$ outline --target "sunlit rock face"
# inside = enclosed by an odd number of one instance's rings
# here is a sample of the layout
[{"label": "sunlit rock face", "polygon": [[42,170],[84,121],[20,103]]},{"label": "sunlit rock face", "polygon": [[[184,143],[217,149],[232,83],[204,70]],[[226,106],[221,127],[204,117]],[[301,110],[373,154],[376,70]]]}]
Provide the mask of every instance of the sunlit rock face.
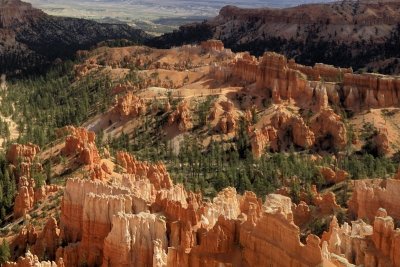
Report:
[{"label": "sunlit rock face", "polygon": [[400,219],[400,209],[399,200],[400,180],[390,179],[382,180],[384,179],[375,179],[371,180],[359,180],[355,181],[355,186],[353,194],[349,202],[349,210],[355,217],[368,219],[369,221],[373,221],[377,212],[380,208],[384,208],[387,212],[388,215],[396,220]]}]

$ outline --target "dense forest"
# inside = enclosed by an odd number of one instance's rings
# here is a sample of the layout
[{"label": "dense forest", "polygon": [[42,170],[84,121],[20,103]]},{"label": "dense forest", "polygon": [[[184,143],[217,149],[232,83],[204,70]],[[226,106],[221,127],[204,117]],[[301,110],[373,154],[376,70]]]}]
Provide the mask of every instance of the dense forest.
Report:
[{"label": "dense forest", "polygon": [[81,80],[75,80],[73,69],[73,62],[68,61],[55,67],[44,75],[37,76],[11,81],[8,86],[8,90],[0,93],[3,100],[0,109],[2,115],[7,117],[11,116],[13,120],[17,123],[19,132],[22,133],[16,142],[22,143],[31,142],[43,146],[51,141],[55,139],[55,129],[68,125],[79,125],[91,116],[104,111],[110,106],[112,98],[110,96],[112,83],[107,75],[100,75],[96,77],[90,76],[86,77]]}]

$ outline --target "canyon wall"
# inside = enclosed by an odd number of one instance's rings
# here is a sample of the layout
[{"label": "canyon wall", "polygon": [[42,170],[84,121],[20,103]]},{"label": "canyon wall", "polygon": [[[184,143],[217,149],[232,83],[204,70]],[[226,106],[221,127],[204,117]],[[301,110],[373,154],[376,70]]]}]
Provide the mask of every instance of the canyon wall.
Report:
[{"label": "canyon wall", "polygon": [[258,59],[249,55],[248,53],[238,53],[235,58],[229,65],[225,65],[214,67],[214,77],[228,81],[227,80],[235,78],[248,83],[256,83],[257,90],[265,92],[267,96],[271,97],[274,103],[279,103],[283,100],[290,101],[295,101],[300,107],[313,107],[318,99],[318,91],[320,87],[326,87],[328,99],[330,103],[339,104],[347,109],[355,111],[371,108],[381,108],[395,106],[399,104],[400,92],[400,81],[399,77],[381,75],[369,73],[363,74],[357,74],[353,73],[352,69],[338,68],[330,65],[320,64],[316,64],[312,67],[298,64],[293,60],[288,60],[285,56],[271,52],[266,52],[263,56]]},{"label": "canyon wall", "polygon": [[400,79],[397,77],[374,74],[351,74],[349,73],[344,75],[344,80],[343,82],[345,99],[344,106],[349,109],[358,110],[365,108],[380,108],[394,106],[399,104],[400,88]]},{"label": "canyon wall", "polygon": [[343,262],[351,262],[358,266],[399,266],[400,262],[400,251],[398,246],[400,239],[400,229],[395,230],[393,217],[387,216],[386,210],[380,208],[377,212],[372,226],[367,224],[361,220],[353,221],[351,226],[346,223],[340,227],[335,217],[331,222],[329,231],[324,233],[322,247],[326,258],[337,264],[337,266],[343,266]]},{"label": "canyon wall", "polygon": [[365,179],[367,180],[360,180],[354,181],[354,189],[353,194],[348,203],[350,213],[359,218],[365,218],[372,222],[379,208],[383,208],[386,210],[388,215],[397,220],[400,220],[400,180],[390,179],[375,179],[371,180]]},{"label": "canyon wall", "polygon": [[323,263],[322,253],[319,244],[320,240],[317,236],[309,235],[305,245],[300,242],[299,235],[300,231],[293,221],[293,214],[291,210],[291,200],[287,197],[272,194],[267,196],[263,212],[260,218],[255,224],[250,222],[244,223],[240,231],[240,243],[243,248],[243,259],[245,266],[317,266]]}]

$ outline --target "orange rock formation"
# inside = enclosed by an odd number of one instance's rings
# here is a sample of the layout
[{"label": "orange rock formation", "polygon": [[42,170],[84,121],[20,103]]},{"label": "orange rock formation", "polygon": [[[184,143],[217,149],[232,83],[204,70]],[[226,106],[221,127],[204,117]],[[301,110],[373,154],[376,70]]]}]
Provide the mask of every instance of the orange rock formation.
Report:
[{"label": "orange rock formation", "polygon": [[55,259],[55,252],[59,245],[59,238],[60,230],[58,229],[57,222],[52,216],[47,222],[43,230],[39,232],[33,225],[29,224],[23,227],[18,235],[11,244],[11,247],[16,255],[19,255],[27,250],[28,252],[25,257],[21,257],[14,263],[9,262],[7,266],[23,266],[21,267],[30,266],[64,266],[62,259],[57,260],[57,265],[53,264],[55,263],[50,264],[50,262],[44,262],[40,263],[39,259],[48,258]]},{"label": "orange rock formation", "polygon": [[55,267],[53,266],[59,267],[63,267],[64,265],[62,259],[57,262],[43,261],[41,262],[36,255],[34,255],[33,255],[30,251],[26,252],[25,257],[21,257],[16,261],[18,262],[7,262],[3,265],[1,266],[8,267]]},{"label": "orange rock formation", "polygon": [[69,132],[69,134],[66,138],[65,142],[65,146],[62,151],[64,155],[70,156],[78,154],[79,162],[86,165],[91,165],[99,163],[100,159],[99,153],[95,144],[95,138],[96,136],[94,132],[88,131],[83,128],[75,128],[70,126],[65,129],[66,132]]},{"label": "orange rock formation", "polygon": [[344,83],[345,100],[344,105],[348,108],[356,111],[362,109],[387,107],[397,105],[399,104],[399,98],[398,98],[400,87],[400,80],[397,78],[381,75],[373,74],[353,74],[349,73],[344,75]]},{"label": "orange rock formation", "polygon": [[172,185],[172,181],[166,168],[163,164],[150,164],[146,162],[137,161],[134,156],[128,153],[124,152],[118,152],[116,157],[119,164],[124,168],[125,168],[128,174],[133,174],[137,177],[135,179],[139,180],[142,178],[147,178],[154,186],[156,190],[164,188],[170,188]]},{"label": "orange rock formation", "polygon": [[190,111],[189,105],[187,101],[182,101],[178,106],[176,110],[169,115],[168,121],[168,125],[171,126],[175,124],[178,126],[179,131],[184,132],[188,131],[189,130],[193,127]]},{"label": "orange rock formation", "polygon": [[334,171],[332,168],[328,167],[324,167],[320,168],[321,175],[322,175],[327,183],[335,183],[333,184],[339,183],[344,181],[348,178],[349,174],[345,171],[341,170]]},{"label": "orange rock formation", "polygon": [[358,180],[354,181],[354,191],[349,203],[349,211],[358,218],[365,218],[372,222],[377,212],[380,208],[384,208],[387,212],[388,215],[399,221],[400,217],[400,180],[388,179],[385,180],[381,179],[374,179],[372,180]]},{"label": "orange rock formation", "polygon": [[113,216],[112,221],[112,228],[104,242],[104,247],[103,266],[153,266],[158,267],[167,266],[167,256],[166,252],[168,244],[166,230],[166,224],[164,220],[156,215],[147,213],[131,214],[119,213]]},{"label": "orange rock formation", "polygon": [[59,189],[59,187],[55,185],[44,185],[39,188],[35,188],[35,183],[33,179],[27,178],[23,176],[19,178],[17,194],[15,198],[14,211],[14,218],[24,217],[33,207],[37,203],[43,200],[50,194],[57,192]]},{"label": "orange rock formation", "polygon": [[383,156],[389,154],[389,153],[391,149],[390,148],[389,141],[388,132],[386,128],[379,128],[377,132],[373,139],[373,143],[375,144],[378,155]]},{"label": "orange rock formation", "polygon": [[16,166],[19,162],[23,162],[32,163],[34,158],[36,155],[40,150],[39,146],[29,143],[25,145],[19,144],[13,143],[15,144],[12,144],[7,152],[6,157],[7,161]]},{"label": "orange rock formation", "polygon": [[[224,76],[226,80],[231,77],[236,77],[248,83],[256,83],[257,90],[265,92],[272,97],[274,103],[279,103],[283,100],[294,101],[301,107],[311,107],[313,103],[321,106],[321,99],[325,99],[323,102],[326,109],[327,100],[336,104],[341,104],[348,109],[358,111],[361,109],[391,107],[399,104],[400,84],[400,78],[382,75],[372,74],[354,74],[351,69],[336,68],[325,64],[317,64],[313,67],[305,66],[295,63],[293,59],[288,61],[285,56],[270,52],[267,52],[258,60],[246,53],[239,53],[229,66],[219,66],[218,70],[220,78]],[[339,96],[339,91],[343,91],[344,99],[341,103]]]},{"label": "orange rock formation", "polygon": [[[247,192],[242,196],[237,194],[235,189],[228,188],[219,193],[212,202],[203,202],[201,196],[188,192],[180,185],[167,188],[160,188],[154,197],[144,191],[135,192],[139,182],[147,181],[147,177],[143,176],[142,180],[136,181],[134,177],[125,176],[130,182],[119,182],[126,187],[109,186],[100,181],[79,180],[75,179],[67,181],[61,215],[61,239],[69,245],[58,249],[56,257],[62,257],[66,266],[73,266],[84,260],[90,265],[117,266],[131,266],[134,262],[136,266],[201,266],[206,263],[215,266],[222,264],[239,264],[245,266],[271,263],[279,265],[287,261],[287,266],[315,266],[323,262],[319,237],[309,235],[306,246],[299,241],[299,229],[294,223],[294,218],[307,218],[309,210],[304,202],[299,205],[295,216],[292,212],[292,203],[288,197],[277,195],[268,195],[263,208],[260,201],[253,193]],[[132,182],[137,184],[132,186]]]},{"label": "orange rock formation", "polygon": [[358,266],[360,265],[369,266],[399,266],[400,262],[400,253],[398,245],[400,241],[399,229],[395,230],[393,218],[389,217],[384,209],[379,209],[374,220],[373,227],[360,220],[352,222],[352,227],[346,223],[340,227],[335,217],[330,224],[329,232],[324,233],[323,242],[323,249],[326,258],[337,264],[336,266],[347,266],[342,263],[353,263]]},{"label": "orange rock formation", "polygon": [[218,40],[209,40],[201,43],[200,46],[203,50],[208,51],[218,51],[220,52],[224,50],[224,45],[222,41]]},{"label": "orange rock formation", "polygon": [[316,140],[320,145],[321,148],[325,150],[334,149],[340,150],[346,147],[347,141],[346,127],[342,120],[340,116],[335,113],[332,109],[324,109],[313,117],[310,123],[310,127],[312,131],[315,135]]},{"label": "orange rock formation", "polygon": [[113,110],[117,115],[123,118],[134,117],[145,114],[147,109],[145,101],[141,99],[135,95],[131,92],[128,92],[126,95],[116,100],[116,104]]},{"label": "orange rock formation", "polygon": [[230,134],[236,132],[238,115],[237,116],[237,112],[235,112],[233,103],[230,101],[223,101],[219,102],[215,102],[210,115],[209,115],[208,119],[211,123],[211,124],[215,125],[215,130],[223,134]]},{"label": "orange rock formation", "polygon": [[322,253],[319,244],[320,241],[318,237],[313,235],[308,236],[307,241],[305,245],[300,242],[299,235],[300,231],[293,221],[293,214],[291,210],[291,202],[290,198],[272,194],[267,197],[264,211],[259,220],[255,224],[247,222],[242,225],[240,232],[240,243],[243,248],[243,261],[246,266],[265,266],[271,264],[274,266],[317,266],[323,262]]},{"label": "orange rock formation", "polygon": [[[299,116],[294,115],[287,111],[278,110],[272,118],[271,121],[271,125],[277,130],[277,134],[278,142],[274,143],[272,147],[273,151],[278,151],[286,148],[292,143],[295,145],[305,148],[310,148],[314,144],[315,140],[314,134],[306,124],[303,119]],[[277,144],[277,146],[274,145]]]}]

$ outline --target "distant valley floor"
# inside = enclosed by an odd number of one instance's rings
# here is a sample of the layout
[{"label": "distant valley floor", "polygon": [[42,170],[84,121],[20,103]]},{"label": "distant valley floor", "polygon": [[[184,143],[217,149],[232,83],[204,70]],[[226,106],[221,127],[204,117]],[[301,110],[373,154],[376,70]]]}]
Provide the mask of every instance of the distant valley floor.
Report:
[{"label": "distant valley floor", "polygon": [[226,5],[234,5],[244,7],[283,7],[294,6],[300,4],[316,2],[330,2],[327,0],[293,0],[275,1],[271,0],[265,1],[257,0],[247,1],[237,0],[233,1],[223,0],[211,1],[207,0],[199,1],[193,1],[185,0],[181,1],[173,0],[159,1],[152,0],[138,1],[110,1],[104,0],[95,2],[90,0],[82,1],[73,0],[69,1],[51,0],[47,1],[39,0],[31,0],[30,3],[51,15],[92,19],[97,21],[113,23],[117,22],[126,23],[140,28],[148,32],[158,34],[172,31],[181,25],[193,22],[198,22],[208,18],[216,16],[221,8]]}]

